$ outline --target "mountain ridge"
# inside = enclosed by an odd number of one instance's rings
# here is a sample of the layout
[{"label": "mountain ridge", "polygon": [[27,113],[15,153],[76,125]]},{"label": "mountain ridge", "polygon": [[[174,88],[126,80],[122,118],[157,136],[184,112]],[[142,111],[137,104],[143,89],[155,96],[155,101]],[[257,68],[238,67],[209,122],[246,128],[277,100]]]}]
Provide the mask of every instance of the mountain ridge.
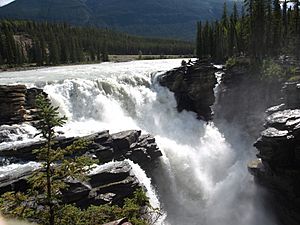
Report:
[{"label": "mountain ridge", "polygon": [[[59,0],[16,0],[13,2],[0,8],[0,18],[26,19],[42,21],[59,22],[65,22],[74,25],[104,27],[130,33],[131,34],[152,37],[161,37],[192,40],[196,32],[196,22],[200,20],[212,20],[220,17],[223,10],[223,1],[219,0],[211,0],[207,1],[191,0],[182,1],[178,0],[133,0],[129,1],[111,0],[67,0],[63,1]],[[232,0],[228,4],[228,8],[231,8]]]}]

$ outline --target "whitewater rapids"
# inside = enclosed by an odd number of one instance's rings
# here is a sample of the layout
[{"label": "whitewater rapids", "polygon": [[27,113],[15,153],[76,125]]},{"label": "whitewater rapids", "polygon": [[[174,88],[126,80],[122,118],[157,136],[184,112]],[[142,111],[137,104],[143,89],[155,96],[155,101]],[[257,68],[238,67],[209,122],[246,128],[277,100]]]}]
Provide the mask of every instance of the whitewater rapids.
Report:
[{"label": "whitewater rapids", "polygon": [[[156,77],[165,71],[180,66],[181,59],[169,60],[138,61],[122,63],[107,63],[88,65],[56,67],[20,72],[4,72],[0,74],[0,84],[12,84],[21,83],[31,87],[39,87],[49,94],[53,104],[60,107],[60,112],[68,117],[68,123],[59,130],[70,136],[84,135],[103,130],[110,130],[110,133],[132,129],[140,129],[145,132],[155,135],[156,140],[164,155],[161,159],[160,165],[152,171],[152,182],[135,164],[133,166],[138,175],[139,180],[143,182],[149,191],[149,195],[153,204],[160,207],[166,216],[162,224],[171,225],[275,225],[263,202],[263,193],[254,183],[252,177],[248,174],[246,166],[249,159],[253,158],[255,153],[242,139],[234,128],[228,126],[228,135],[224,136],[218,128],[219,124],[211,123],[207,124],[196,119],[196,114],[184,111],[179,114],[176,109],[176,103],[173,93],[156,83]],[[20,130],[21,140],[13,136],[10,142],[1,143],[0,148],[9,145],[31,140],[35,129],[27,125],[21,125]]]}]

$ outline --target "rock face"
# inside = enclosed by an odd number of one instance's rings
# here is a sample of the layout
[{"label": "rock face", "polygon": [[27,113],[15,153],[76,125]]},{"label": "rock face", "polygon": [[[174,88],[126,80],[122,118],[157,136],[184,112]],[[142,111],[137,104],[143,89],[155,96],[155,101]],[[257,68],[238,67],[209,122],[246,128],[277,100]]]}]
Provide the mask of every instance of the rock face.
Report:
[{"label": "rock face", "polygon": [[[91,142],[86,149],[86,150],[80,154],[87,154],[98,158],[102,162],[108,162],[114,160],[120,161],[125,159],[129,159],[143,167],[145,169],[149,166],[153,166],[153,164],[162,154],[157,145],[153,136],[149,134],[141,134],[141,131],[135,130],[130,130],[110,135],[109,131],[105,131],[86,136],[82,138]],[[38,142],[25,144],[12,148],[11,147],[0,149],[0,157],[12,158],[22,160],[34,160],[35,156],[32,151],[43,146],[45,142],[42,141]],[[78,137],[73,137],[69,138],[59,137],[53,148],[61,147],[63,148],[71,144],[75,141],[81,139]]]},{"label": "rock face", "polygon": [[222,81],[219,87],[218,102],[215,108],[215,116],[216,120],[225,121],[238,127],[242,130],[247,132],[252,137],[256,138],[259,133],[264,122],[265,109],[275,104],[279,104],[279,100],[281,97],[281,91],[282,83],[275,81],[265,81],[260,79],[255,71],[250,71],[250,62],[245,58],[240,58],[235,66],[227,67],[222,77]]},{"label": "rock face", "polygon": [[266,119],[265,128],[266,128],[261,134],[261,136],[254,145],[259,151],[257,159],[248,164],[248,168],[251,174],[253,174],[258,182],[269,189],[274,196],[275,202],[274,206],[277,211],[278,218],[283,225],[296,225],[300,224],[300,103],[299,99],[300,93],[300,85],[296,83],[287,83],[283,89],[285,94],[284,98],[285,102],[279,106],[273,107],[267,110],[268,115]]},{"label": "rock face", "polygon": [[[128,162],[124,161],[120,162],[116,162],[103,165],[93,170],[93,171],[89,176],[89,181],[85,183],[75,180],[68,180],[69,189],[63,192],[63,201],[66,203],[75,204],[82,208],[85,208],[91,205],[100,205],[110,203],[120,205],[122,205],[125,198],[132,196],[135,190],[141,186],[138,180],[132,172],[132,168]],[[32,174],[32,170],[25,169],[25,171],[20,171],[12,176],[0,177],[0,195],[8,191],[25,191],[28,187],[27,179]]]},{"label": "rock face", "polygon": [[130,222],[129,223],[127,218],[124,218],[122,219],[108,223],[102,225],[132,225]]},{"label": "rock face", "polygon": [[93,171],[88,182],[84,183],[74,180],[67,182],[71,186],[68,190],[63,193],[64,198],[64,202],[70,204],[75,203],[79,206],[83,208],[92,205],[101,205],[110,203],[113,204],[122,205],[125,198],[132,196],[135,190],[141,185],[138,180],[132,172],[132,169],[128,162],[124,161],[121,162],[109,163],[109,165],[105,165],[101,166]]},{"label": "rock face", "polygon": [[186,110],[196,112],[199,118],[207,121],[212,119],[212,112],[211,107],[215,101],[214,90],[213,90],[217,82],[216,80],[215,73],[218,70],[208,61],[198,61],[195,63],[189,63],[182,66],[178,68],[174,69],[159,77],[159,81],[162,86],[166,86],[174,93],[176,98],[178,111]]},{"label": "rock face", "polygon": [[25,85],[13,85],[11,86],[7,85],[0,85],[0,109],[1,107],[0,116],[0,125],[7,124],[14,124],[26,121],[31,121],[35,119],[35,111],[36,113],[35,104],[35,99],[38,94],[43,93],[42,89],[33,88],[27,89]]}]

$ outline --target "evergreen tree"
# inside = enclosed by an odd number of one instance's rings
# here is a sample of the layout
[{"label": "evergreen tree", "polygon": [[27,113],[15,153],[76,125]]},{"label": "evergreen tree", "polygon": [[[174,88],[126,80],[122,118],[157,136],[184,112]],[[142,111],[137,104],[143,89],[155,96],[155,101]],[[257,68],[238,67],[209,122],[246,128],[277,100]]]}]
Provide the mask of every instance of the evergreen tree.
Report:
[{"label": "evergreen tree", "polygon": [[199,22],[197,24],[197,33],[196,48],[196,54],[198,58],[201,58],[203,54],[203,47],[202,32],[202,24],[203,23]]},{"label": "evergreen tree", "polygon": [[59,63],[59,50],[57,42],[53,34],[54,33],[50,34],[49,47],[49,62],[54,65],[60,64]]},{"label": "evergreen tree", "polygon": [[273,47],[273,51],[272,55],[275,56],[279,54],[281,49],[281,44],[282,38],[281,34],[282,30],[282,21],[281,8],[279,0],[274,0],[274,4],[273,23],[272,32],[273,30],[273,39],[272,43]]},{"label": "evergreen tree", "polygon": [[[66,117],[59,117],[58,108],[52,106],[49,100],[42,95],[39,95],[36,100],[36,103],[38,111],[39,121],[36,125],[39,134],[45,141],[45,146],[34,151],[38,160],[41,161],[41,166],[39,170],[35,171],[31,177],[29,178],[30,188],[27,195],[20,193],[6,193],[3,197],[6,204],[2,205],[1,208],[2,212],[20,217],[28,217],[36,220],[39,224],[50,225],[55,225],[57,212],[63,208],[62,199],[62,191],[68,188],[66,181],[68,180],[77,179],[82,181],[86,180],[87,174],[93,167],[91,166],[96,162],[85,156],[77,156],[76,154],[83,150],[87,146],[87,142],[83,140],[75,142],[70,146],[63,149],[59,148],[52,148],[55,142],[56,134],[55,128],[63,125],[66,121]],[[31,200],[34,203],[28,204]]]}]

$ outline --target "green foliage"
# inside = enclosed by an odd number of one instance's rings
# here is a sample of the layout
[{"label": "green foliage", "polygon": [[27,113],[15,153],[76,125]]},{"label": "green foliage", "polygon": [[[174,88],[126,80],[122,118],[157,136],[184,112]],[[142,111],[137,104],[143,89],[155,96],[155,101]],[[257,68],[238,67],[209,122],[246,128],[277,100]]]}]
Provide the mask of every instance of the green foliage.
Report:
[{"label": "green foliage", "polygon": [[300,80],[300,76],[293,76],[289,78],[288,81],[294,82],[295,81],[299,82]]},{"label": "green foliage", "polygon": [[237,64],[237,60],[236,57],[230,57],[226,62],[226,66],[225,64],[226,68],[229,68],[235,66]]},{"label": "green foliage", "polygon": [[262,66],[262,79],[267,80],[280,80],[278,81],[285,79],[287,75],[286,71],[278,64],[276,63],[272,60],[264,60]]},{"label": "green foliage", "polygon": [[132,198],[125,199],[124,207],[121,207],[114,205],[91,206],[87,209],[83,210],[73,205],[65,205],[59,212],[56,223],[60,225],[96,225],[105,223],[127,217],[131,223],[135,225],[145,225],[154,224],[152,220],[146,216],[153,214],[160,216],[159,211],[155,209],[152,209],[149,205],[149,200],[142,189],[137,189]]},{"label": "green foliage", "polygon": [[[135,191],[133,197],[125,199],[123,207],[108,204],[100,206],[91,206],[86,209],[81,209],[73,205],[64,205],[55,211],[55,224],[64,225],[97,225],[109,222],[123,218],[127,218],[132,224],[139,225],[150,225],[155,223],[155,222],[161,215],[158,209],[154,209],[149,205],[149,200],[144,191],[140,188]],[[39,224],[48,224],[46,220],[50,217],[42,210],[35,210],[31,207],[25,205],[24,202],[28,202],[27,196],[18,193],[8,192],[0,199],[1,211],[5,215],[11,218],[25,218],[39,222]]]},{"label": "green foliage", "polygon": [[299,0],[294,1],[294,7],[287,8],[287,3],[279,0],[244,0],[244,7],[247,11],[242,11],[241,16],[238,15],[236,5],[233,8],[233,13],[228,17],[225,3],[224,8],[223,17],[218,21],[209,23],[207,22],[204,27],[198,22],[197,41],[197,54],[198,58],[210,56],[215,60],[223,61],[229,57],[246,55],[250,57],[254,66],[261,64],[264,58],[277,58],[284,53],[300,59],[300,17]]}]

